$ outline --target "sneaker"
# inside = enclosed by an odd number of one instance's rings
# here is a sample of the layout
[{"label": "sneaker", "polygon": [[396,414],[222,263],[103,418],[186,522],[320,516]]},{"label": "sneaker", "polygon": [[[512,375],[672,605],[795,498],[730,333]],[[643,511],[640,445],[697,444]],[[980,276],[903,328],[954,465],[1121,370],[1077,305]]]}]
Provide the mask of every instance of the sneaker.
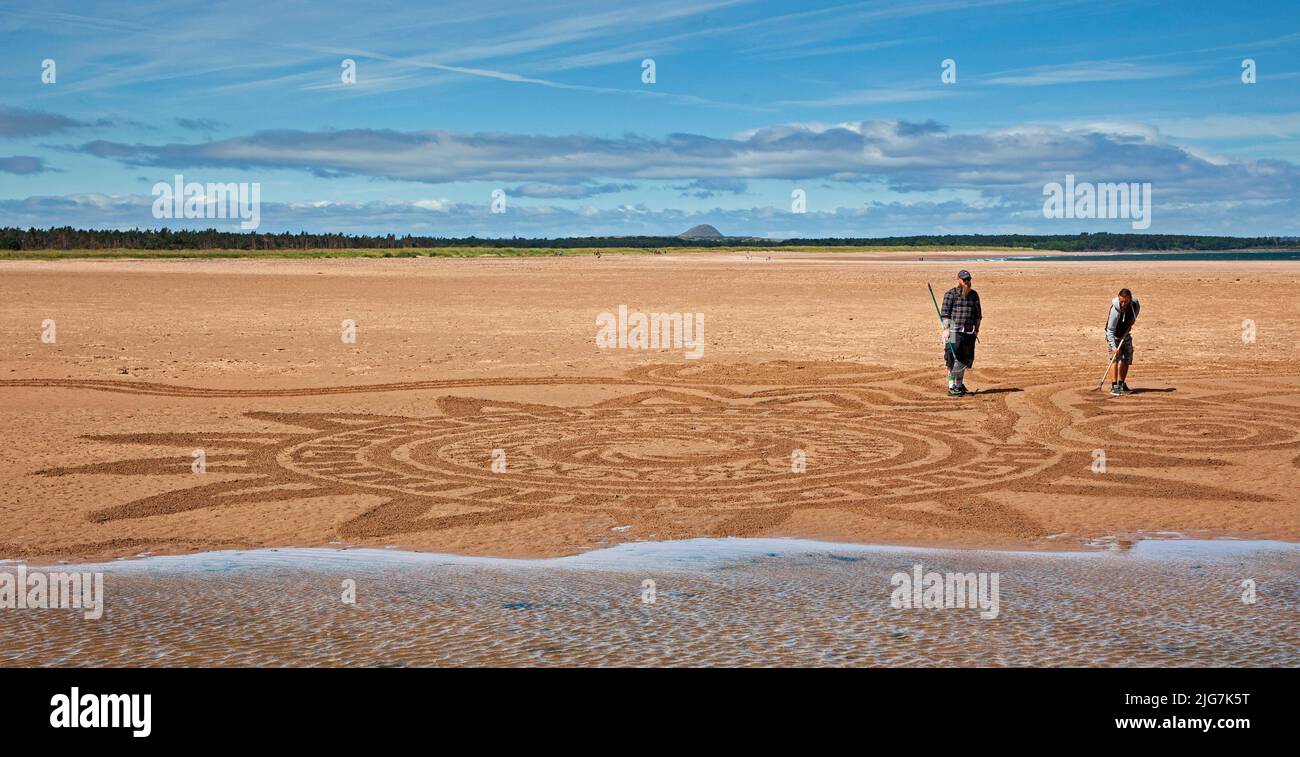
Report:
[{"label": "sneaker", "polygon": [[1118,396],[1122,394],[1122,391],[1118,382],[1112,382],[1111,392],[1110,392],[1112,396]]},{"label": "sneaker", "polygon": [[953,386],[948,389],[948,396],[953,397],[958,397],[963,396],[963,392],[961,388],[957,386]]},{"label": "sneaker", "polygon": [[959,384],[957,388],[960,390],[961,396],[970,395],[975,393],[963,384]]},{"label": "sneaker", "polygon": [[1120,381],[1119,386],[1120,392],[1125,393],[1131,393],[1132,391],[1125,381]]}]

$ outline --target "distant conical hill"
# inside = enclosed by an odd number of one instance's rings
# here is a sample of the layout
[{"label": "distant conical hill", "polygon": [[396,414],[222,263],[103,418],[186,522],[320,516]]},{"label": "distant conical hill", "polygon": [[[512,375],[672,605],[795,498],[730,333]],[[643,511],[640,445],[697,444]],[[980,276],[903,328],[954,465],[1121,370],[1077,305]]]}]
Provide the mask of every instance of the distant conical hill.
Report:
[{"label": "distant conical hill", "polygon": [[714,226],[707,224],[700,224],[689,229],[678,236],[683,239],[723,239],[724,237]]}]

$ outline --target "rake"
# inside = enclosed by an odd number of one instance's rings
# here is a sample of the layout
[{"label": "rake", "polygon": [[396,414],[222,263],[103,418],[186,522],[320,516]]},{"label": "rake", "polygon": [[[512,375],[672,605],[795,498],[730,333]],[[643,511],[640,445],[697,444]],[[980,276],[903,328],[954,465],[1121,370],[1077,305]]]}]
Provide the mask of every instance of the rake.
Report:
[{"label": "rake", "polygon": [[1100,390],[1104,384],[1106,379],[1111,373],[1116,361],[1121,354],[1124,340],[1130,338],[1134,324],[1130,326],[1129,330],[1118,342],[1117,346],[1105,372],[1094,390]]},{"label": "rake", "polygon": [[[969,367],[959,360],[955,352],[955,348],[950,339],[945,343],[953,357],[953,369],[964,370]],[[931,285],[927,281],[927,288],[929,289],[936,312],[942,326],[943,320],[942,315],[935,294]],[[948,377],[951,382],[954,377],[951,369]]]}]

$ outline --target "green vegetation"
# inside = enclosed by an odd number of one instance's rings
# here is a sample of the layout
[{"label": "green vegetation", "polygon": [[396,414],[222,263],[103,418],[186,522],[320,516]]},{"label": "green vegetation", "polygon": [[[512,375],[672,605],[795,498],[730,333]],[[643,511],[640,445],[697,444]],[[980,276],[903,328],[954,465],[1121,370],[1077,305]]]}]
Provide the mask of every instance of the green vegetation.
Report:
[{"label": "green vegetation", "polygon": [[1083,251],[1140,251],[1265,249],[1296,248],[1297,238],[1273,237],[1250,238],[1151,234],[1005,235],[949,235],[871,238],[793,239],[779,240],[733,237],[710,239],[667,237],[595,237],[548,239],[501,239],[371,236],[332,234],[279,234],[157,230],[84,230],[66,227],[45,229],[0,228],[0,259],[111,258],[248,258],[459,257],[495,256],[518,257],[604,253],[637,253],[727,251],[766,249],[789,251],[1012,250]]}]

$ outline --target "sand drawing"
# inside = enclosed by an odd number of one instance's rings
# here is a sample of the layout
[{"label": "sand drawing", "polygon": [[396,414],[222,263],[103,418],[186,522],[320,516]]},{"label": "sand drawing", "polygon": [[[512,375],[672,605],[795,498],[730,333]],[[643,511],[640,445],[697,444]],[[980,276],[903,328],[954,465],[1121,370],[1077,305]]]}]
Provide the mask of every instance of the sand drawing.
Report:
[{"label": "sand drawing", "polygon": [[[338,526],[340,537],[356,539],[522,520],[558,512],[593,512],[670,523],[675,512],[705,513],[714,520],[709,535],[770,534],[799,510],[836,510],[917,524],[1030,538],[1048,533],[1034,518],[987,495],[1011,491],[1103,497],[1126,490],[1186,500],[1253,501],[1268,497],[1228,487],[1179,482],[1179,471],[1232,464],[1221,454],[1255,448],[1300,448],[1296,409],[1268,399],[1268,392],[1156,391],[1120,405],[1065,381],[1005,389],[955,404],[917,386],[926,376],[852,364],[783,362],[757,365],[648,366],[615,378],[554,378],[439,382],[240,392],[250,398],[441,389],[429,418],[360,413],[247,411],[246,418],[283,425],[285,432],[102,434],[88,438],[107,443],[221,449],[211,457],[212,472],[248,474],[239,480],[200,484],[104,507],[87,515],[95,523],[155,517],[254,501],[289,501],[330,495],[373,494],[384,501]],[[485,399],[472,391],[505,385],[543,388],[561,383],[627,387],[621,396],[579,407]],[[42,470],[43,476],[189,474],[189,459],[175,455]],[[80,388],[202,397],[204,389],[124,382],[73,382]],[[1105,476],[1089,475],[1093,449],[1107,449],[1110,469]],[[794,474],[790,462],[797,449],[807,460],[806,470]],[[506,471],[492,471],[492,450],[503,450]]]}]

